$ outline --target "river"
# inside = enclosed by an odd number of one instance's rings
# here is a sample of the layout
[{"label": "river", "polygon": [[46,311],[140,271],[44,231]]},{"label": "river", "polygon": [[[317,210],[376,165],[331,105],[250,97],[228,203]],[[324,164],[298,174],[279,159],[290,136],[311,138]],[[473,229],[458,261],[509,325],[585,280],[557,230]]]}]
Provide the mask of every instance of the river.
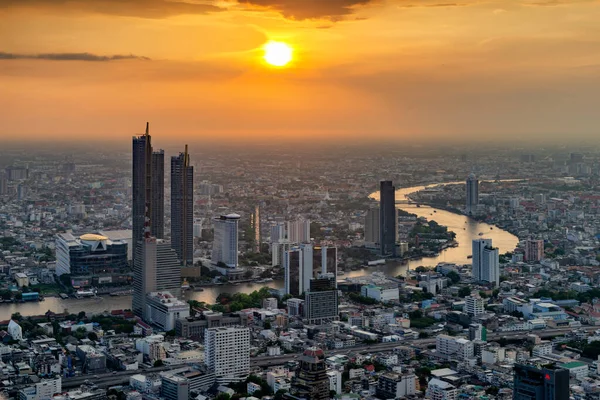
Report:
[{"label": "river", "polygon": [[[518,242],[517,237],[505,231],[487,224],[478,222],[466,216],[426,206],[414,207],[399,205],[401,209],[436,222],[455,232],[458,247],[450,248],[442,251],[438,256],[416,260],[412,260],[404,264],[391,262],[384,265],[347,272],[343,277],[353,277],[368,274],[374,271],[381,271],[390,276],[395,276],[406,273],[408,268],[413,269],[419,266],[434,266],[442,262],[461,264],[467,264],[471,261],[466,257],[471,255],[471,244],[473,239],[484,238],[492,238],[494,246],[499,247],[501,254],[513,250]],[[8,320],[12,313],[18,312],[25,316],[43,314],[47,311],[60,312],[67,310],[71,313],[77,313],[81,311],[88,313],[100,313],[108,310],[127,309],[131,308],[131,296],[123,296],[115,297],[105,296],[105,297],[86,299],[63,299],[51,297],[41,302],[0,304],[0,320]],[[185,293],[185,300],[193,299],[210,303],[214,302],[219,293],[225,292],[230,293],[240,292],[249,293],[266,285],[255,283],[243,283],[238,285],[227,285],[207,287],[201,292],[195,292],[189,291]],[[396,200],[405,200],[407,195],[435,185],[427,185],[400,189],[396,191]],[[266,284],[270,287],[279,289],[283,287],[283,281],[274,281]],[[370,195],[375,199],[379,199],[379,192]],[[456,184],[464,182],[453,182],[445,184]],[[483,232],[483,236],[478,235]]]}]

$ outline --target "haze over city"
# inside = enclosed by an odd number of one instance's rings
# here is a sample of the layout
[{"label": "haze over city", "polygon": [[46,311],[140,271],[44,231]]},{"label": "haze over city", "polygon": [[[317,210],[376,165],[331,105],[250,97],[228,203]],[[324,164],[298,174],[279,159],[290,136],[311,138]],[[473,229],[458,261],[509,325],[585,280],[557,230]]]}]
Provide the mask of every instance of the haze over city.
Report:
[{"label": "haze over city", "polygon": [[[96,1],[0,0],[0,107],[3,111],[0,141],[49,139],[63,141],[124,139],[143,130],[143,121],[153,120],[153,132],[173,140],[266,142],[311,140],[458,141],[555,141],[593,138],[597,133],[596,111],[600,89],[600,36],[596,22],[600,19],[600,5],[595,1],[480,1],[441,2],[436,0],[253,0],[177,1],[155,0]],[[289,47],[292,59],[281,66],[281,54],[264,58],[265,44],[274,41]]]}]

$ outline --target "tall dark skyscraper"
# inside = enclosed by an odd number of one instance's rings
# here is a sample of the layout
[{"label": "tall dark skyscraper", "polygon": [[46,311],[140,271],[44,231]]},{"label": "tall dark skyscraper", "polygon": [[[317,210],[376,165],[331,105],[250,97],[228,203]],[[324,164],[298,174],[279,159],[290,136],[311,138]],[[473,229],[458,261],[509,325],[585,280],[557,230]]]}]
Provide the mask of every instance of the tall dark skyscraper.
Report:
[{"label": "tall dark skyscraper", "polygon": [[300,364],[295,376],[292,381],[290,392],[284,395],[284,399],[300,399],[323,400],[329,399],[329,380],[326,369],[325,356],[322,349],[315,347],[309,347],[304,352],[302,356],[298,360]]},{"label": "tall dark skyscraper", "polygon": [[133,257],[135,260],[136,254],[135,250],[144,237],[146,215],[152,215],[151,199],[152,189],[152,152],[151,137],[149,134],[149,125],[147,122],[146,131],[144,135],[133,138],[133,143],[132,154],[133,158],[132,167],[132,229]]},{"label": "tall dark skyscraper", "polygon": [[385,256],[387,255],[396,256],[397,217],[395,201],[395,188],[392,181],[380,181],[380,247],[381,255]]},{"label": "tall dark skyscraper", "polygon": [[193,168],[190,164],[189,156],[186,145],[185,152],[171,158],[171,243],[172,247],[176,252],[183,265],[188,265],[193,264]]},{"label": "tall dark skyscraper", "polygon": [[151,235],[159,239],[164,239],[164,178],[165,174],[164,165],[164,151],[160,149],[160,151],[152,153],[152,168],[151,172],[152,180],[151,194],[152,198],[151,205],[150,228]]},{"label": "tall dark skyscraper", "polygon": [[529,365],[516,365],[514,369],[514,377],[513,400],[568,400],[570,396],[570,391],[569,387],[570,379],[568,370],[551,367],[539,368]]},{"label": "tall dark skyscraper", "polygon": [[[150,236],[160,239],[164,238],[164,151],[153,152],[149,130],[149,123],[147,123],[145,135],[133,137],[132,168],[132,241],[133,245],[132,252],[134,260],[136,253],[135,249],[145,236]],[[145,225],[148,221],[148,234],[145,235]]]}]

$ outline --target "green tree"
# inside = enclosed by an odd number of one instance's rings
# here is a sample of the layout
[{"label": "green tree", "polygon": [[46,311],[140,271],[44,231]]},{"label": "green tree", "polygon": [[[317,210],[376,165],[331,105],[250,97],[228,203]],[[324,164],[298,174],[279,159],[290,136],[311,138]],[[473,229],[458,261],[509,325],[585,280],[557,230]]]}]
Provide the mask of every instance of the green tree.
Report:
[{"label": "green tree", "polygon": [[471,293],[471,288],[469,287],[463,287],[459,289],[458,294],[459,297],[463,297],[463,298],[470,295]]},{"label": "green tree", "polygon": [[458,273],[455,271],[450,271],[447,275],[447,277],[451,280],[452,284],[455,284],[459,282],[460,281],[460,277]]},{"label": "green tree", "polygon": [[231,396],[229,394],[225,393],[219,393],[215,399],[216,400],[231,400]]},{"label": "green tree", "polygon": [[11,319],[17,321],[17,322],[22,320],[23,318],[19,312],[18,312],[11,314]]},{"label": "green tree", "polygon": [[162,360],[161,359],[157,359],[157,361],[156,359],[153,365],[155,367],[160,367],[164,366],[164,364]]},{"label": "green tree", "polygon": [[18,300],[22,300],[23,296],[24,295],[20,292],[17,292],[15,295],[15,299]]}]

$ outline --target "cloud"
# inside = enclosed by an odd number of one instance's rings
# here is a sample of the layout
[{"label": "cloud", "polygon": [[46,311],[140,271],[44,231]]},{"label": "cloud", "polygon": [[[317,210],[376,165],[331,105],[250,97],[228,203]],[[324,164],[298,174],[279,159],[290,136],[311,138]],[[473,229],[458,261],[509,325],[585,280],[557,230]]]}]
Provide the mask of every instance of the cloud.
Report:
[{"label": "cloud", "polygon": [[92,13],[157,19],[186,14],[203,14],[225,10],[206,1],[200,0],[191,1],[177,0],[0,0],[0,9],[26,8],[50,11],[65,12],[71,11],[76,12]]},{"label": "cloud", "polygon": [[296,20],[319,19],[326,19],[334,21],[340,20],[356,12],[357,7],[364,6],[378,2],[377,0],[238,0],[239,3],[251,7],[255,7],[275,10],[287,18]]},{"label": "cloud", "polygon": [[131,55],[98,55],[90,53],[53,53],[31,54],[10,53],[4,52],[0,52],[0,60],[19,60],[26,59],[60,61],[84,61],[101,62],[123,60],[151,60],[147,57]]}]

